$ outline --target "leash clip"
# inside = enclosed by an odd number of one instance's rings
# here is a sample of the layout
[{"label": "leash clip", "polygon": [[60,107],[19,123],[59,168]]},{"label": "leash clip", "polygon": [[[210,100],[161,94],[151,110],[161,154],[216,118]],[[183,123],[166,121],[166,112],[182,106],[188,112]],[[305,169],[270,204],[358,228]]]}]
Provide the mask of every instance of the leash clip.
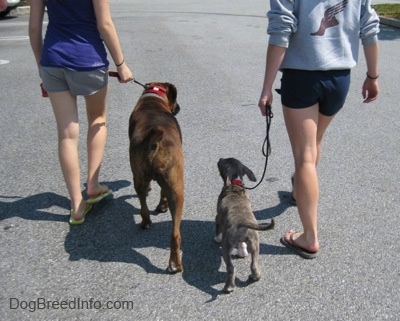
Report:
[{"label": "leash clip", "polygon": [[141,83],[133,78],[132,81],[133,82],[141,86],[146,90],[147,90],[149,86],[147,85],[145,85]]}]

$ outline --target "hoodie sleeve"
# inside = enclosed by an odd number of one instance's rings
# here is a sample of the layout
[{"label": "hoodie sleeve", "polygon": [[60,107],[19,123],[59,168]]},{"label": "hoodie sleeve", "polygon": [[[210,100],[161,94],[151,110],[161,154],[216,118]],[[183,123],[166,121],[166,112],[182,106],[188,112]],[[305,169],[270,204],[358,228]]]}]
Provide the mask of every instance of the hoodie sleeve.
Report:
[{"label": "hoodie sleeve", "polygon": [[361,7],[360,28],[360,38],[363,45],[370,45],[374,44],[378,42],[378,34],[380,30],[379,25],[379,18],[376,12],[371,6],[371,0],[364,0]]},{"label": "hoodie sleeve", "polygon": [[275,45],[287,48],[289,44],[289,41],[291,34],[297,32],[297,25],[298,21],[294,14],[294,0],[270,0],[270,11],[268,11],[267,16],[269,21],[268,24],[267,32],[269,35],[269,44]]}]

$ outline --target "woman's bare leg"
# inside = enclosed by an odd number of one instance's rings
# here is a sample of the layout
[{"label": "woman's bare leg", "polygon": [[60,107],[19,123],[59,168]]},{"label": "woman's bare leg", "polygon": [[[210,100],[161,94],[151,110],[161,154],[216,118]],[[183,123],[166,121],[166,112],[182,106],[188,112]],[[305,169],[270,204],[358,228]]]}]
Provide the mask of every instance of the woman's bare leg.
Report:
[{"label": "woman's bare leg", "polygon": [[[317,226],[318,214],[319,187],[316,167],[319,162],[323,136],[329,124],[332,120],[334,116],[324,116],[319,113],[317,104],[308,108],[300,109],[294,109],[283,106],[283,111],[286,125],[293,152],[295,165],[295,177],[294,196],[296,200],[300,218],[303,226],[303,232],[292,236],[297,245],[310,251],[315,252],[319,250],[319,246]],[[285,234],[285,240],[290,242],[290,236],[294,232],[291,230]]]},{"label": "woman's bare leg", "polygon": [[89,96],[85,96],[86,105],[88,122],[87,147],[88,157],[87,195],[92,196],[98,194],[107,187],[102,187],[99,183],[99,174],[106,144],[107,132],[106,121],[108,86],[107,86],[94,94]]},{"label": "woman's bare leg", "polygon": [[56,120],[58,135],[58,149],[59,159],[62,171],[71,200],[71,208],[74,212],[74,218],[79,220],[82,216],[85,208],[85,204],[82,197],[80,177],[80,169],[78,153],[79,125],[76,97],[71,95],[69,91],[65,91],[63,92],[49,92],[49,96],[53,109]]}]

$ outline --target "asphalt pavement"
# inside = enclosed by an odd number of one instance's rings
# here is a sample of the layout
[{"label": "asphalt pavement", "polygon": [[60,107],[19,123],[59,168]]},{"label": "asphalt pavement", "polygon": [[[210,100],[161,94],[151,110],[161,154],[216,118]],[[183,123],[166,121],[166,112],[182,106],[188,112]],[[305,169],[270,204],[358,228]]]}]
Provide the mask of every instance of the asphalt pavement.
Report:
[{"label": "asphalt pavement", "polygon": [[[138,225],[140,205],[133,188],[128,155],[128,118],[143,88],[132,83],[122,85],[111,78],[108,117],[109,136],[100,179],[115,191],[113,198],[95,205],[82,227],[68,225],[69,200],[57,158],[56,126],[48,98],[40,97],[40,80],[29,43],[27,15],[10,16],[0,21],[0,156],[0,320],[362,320],[397,320],[400,313],[399,223],[399,131],[400,29],[382,26],[380,36],[380,98],[370,105],[362,102],[361,89],[366,69],[361,47],[359,65],[352,70],[352,83],[346,104],[327,131],[319,171],[321,192],[319,212],[320,254],[316,260],[306,260],[294,255],[279,243],[279,239],[288,228],[301,229],[296,209],[289,204],[293,163],[278,96],[275,96],[270,136],[272,148],[265,179],[250,195],[254,212],[260,223],[275,218],[276,226],[273,231],[260,232],[260,260],[262,279],[255,283],[248,283],[250,259],[235,259],[237,289],[229,296],[221,293],[227,273],[218,246],[213,240],[217,198],[222,185],[216,165],[219,157],[236,157],[253,170],[257,178],[261,178],[265,159],[262,154],[266,126],[257,106],[264,74],[268,1],[255,0],[249,4],[239,0],[203,1],[111,0],[112,13],[128,64],[139,82],[168,81],[176,84],[181,112],[176,116],[182,127],[185,161],[185,204],[181,231],[184,272],[173,275],[167,273],[171,224],[169,213],[151,216],[154,224],[150,230],[142,231]],[[86,127],[83,100],[79,98],[81,126],[80,145],[83,189],[86,170],[85,143]],[[148,203],[152,210],[157,205],[159,189],[154,184]]]}]

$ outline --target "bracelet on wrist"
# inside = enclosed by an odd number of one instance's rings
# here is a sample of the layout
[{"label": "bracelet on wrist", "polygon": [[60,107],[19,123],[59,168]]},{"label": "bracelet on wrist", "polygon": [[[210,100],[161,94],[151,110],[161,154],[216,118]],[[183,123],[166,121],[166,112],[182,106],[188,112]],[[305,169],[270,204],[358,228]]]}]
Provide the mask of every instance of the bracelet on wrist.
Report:
[{"label": "bracelet on wrist", "polygon": [[124,58],[120,64],[115,64],[116,67],[119,67],[123,65],[125,61]]},{"label": "bracelet on wrist", "polygon": [[379,75],[378,75],[375,77],[371,77],[368,73],[367,71],[366,75],[368,79],[375,80],[379,78]]}]

